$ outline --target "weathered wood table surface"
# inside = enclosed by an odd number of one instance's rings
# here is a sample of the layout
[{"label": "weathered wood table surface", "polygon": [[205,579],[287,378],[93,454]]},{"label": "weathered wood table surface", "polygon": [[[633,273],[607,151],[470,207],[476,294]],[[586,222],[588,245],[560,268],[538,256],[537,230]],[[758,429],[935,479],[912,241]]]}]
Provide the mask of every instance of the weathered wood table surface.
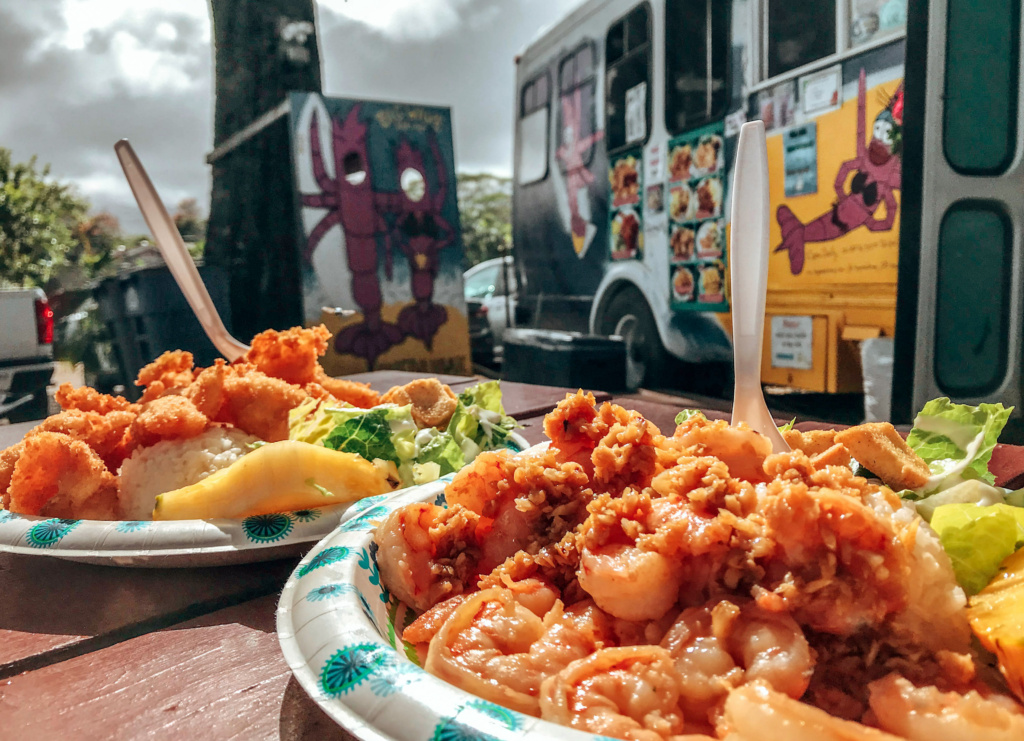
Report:
[{"label": "weathered wood table surface", "polygon": [[[76,564],[47,557],[0,554],[0,739],[68,738],[79,739],[352,739],[321,711],[292,677],[279,648],[274,626],[277,597],[298,559],[248,565],[201,569],[135,569]],[[503,382],[505,409],[523,425],[520,431],[532,444],[543,440],[543,416],[569,389]],[[666,432],[674,430],[674,416],[689,402],[620,397],[615,400],[642,413]],[[999,446],[991,465],[1002,485],[1024,485],[1024,449]],[[360,376],[379,390],[413,379],[415,374],[388,371]],[[0,448],[17,441],[32,424],[0,427]],[[456,391],[480,380],[466,377],[444,377]],[[600,392],[598,400],[613,398]]]}]

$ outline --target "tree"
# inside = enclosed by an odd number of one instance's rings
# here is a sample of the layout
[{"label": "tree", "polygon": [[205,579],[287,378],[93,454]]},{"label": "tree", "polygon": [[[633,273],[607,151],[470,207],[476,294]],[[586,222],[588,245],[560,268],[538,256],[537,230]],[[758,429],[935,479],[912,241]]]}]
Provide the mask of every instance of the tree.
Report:
[{"label": "tree", "polygon": [[462,174],[458,176],[458,199],[466,265],[467,268],[488,259],[508,254],[511,248],[511,179],[485,173],[473,174]]},{"label": "tree", "polygon": [[205,234],[206,224],[199,209],[197,199],[193,198],[186,198],[179,202],[177,209],[173,217],[174,222],[186,243],[196,243],[202,240]]},{"label": "tree", "polygon": [[32,157],[27,163],[15,163],[9,150],[0,147],[0,282],[20,286],[44,286],[56,269],[80,258],[82,245],[76,229],[88,210],[88,203],[74,192],[71,187],[49,179],[49,165],[37,171],[36,158]]},{"label": "tree", "polygon": [[247,338],[269,327],[282,329],[302,322],[302,286],[299,264],[287,118],[263,119],[260,126],[249,128],[267,114],[279,113],[289,91],[321,91],[321,79],[313,0],[210,0],[215,48],[215,80],[214,151],[207,160],[212,166],[212,187],[205,253],[206,264],[222,266],[230,277],[232,331]]}]

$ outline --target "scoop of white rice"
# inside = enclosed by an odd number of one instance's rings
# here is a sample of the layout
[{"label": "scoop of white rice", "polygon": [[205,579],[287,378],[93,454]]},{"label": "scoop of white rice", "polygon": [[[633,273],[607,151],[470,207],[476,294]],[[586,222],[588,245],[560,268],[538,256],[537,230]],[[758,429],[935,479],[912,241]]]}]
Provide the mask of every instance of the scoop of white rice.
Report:
[{"label": "scoop of white rice", "polygon": [[138,449],[121,465],[118,495],[123,519],[151,520],[156,498],[160,494],[193,484],[230,465],[251,450],[249,445],[259,439],[234,428],[214,427],[193,438],[177,440],[164,440],[148,447]]}]

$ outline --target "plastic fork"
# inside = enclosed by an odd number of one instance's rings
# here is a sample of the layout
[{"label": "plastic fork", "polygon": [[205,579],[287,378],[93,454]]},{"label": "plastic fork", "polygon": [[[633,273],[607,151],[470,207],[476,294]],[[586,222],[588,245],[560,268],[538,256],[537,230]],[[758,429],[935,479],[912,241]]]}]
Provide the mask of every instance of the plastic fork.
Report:
[{"label": "plastic fork", "polygon": [[769,187],[765,131],[763,121],[751,121],[742,126],[737,150],[731,210],[731,252],[732,318],[735,386],[731,423],[735,425],[742,421],[771,440],[773,452],[790,451],[766,405],[760,380],[769,252]]},{"label": "plastic fork", "polygon": [[123,139],[115,144],[114,148],[140,210],[168,267],[211,342],[227,360],[233,361],[241,357],[249,350],[249,346],[239,341],[228,332],[217,310],[173,220],[167,211],[148,175],[127,139]]}]

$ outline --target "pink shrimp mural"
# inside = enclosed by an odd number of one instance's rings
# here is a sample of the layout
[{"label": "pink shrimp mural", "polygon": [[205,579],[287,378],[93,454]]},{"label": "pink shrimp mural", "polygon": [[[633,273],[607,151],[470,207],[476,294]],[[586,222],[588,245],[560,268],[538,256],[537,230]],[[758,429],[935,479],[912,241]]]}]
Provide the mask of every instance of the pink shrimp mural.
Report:
[{"label": "pink shrimp mural", "polygon": [[603,138],[604,131],[597,131],[588,135],[581,135],[583,130],[582,111],[582,88],[576,88],[572,93],[562,96],[563,128],[562,144],[555,153],[565,171],[565,186],[567,193],[570,217],[570,230],[575,252],[579,257],[585,253],[596,232],[596,228],[589,218],[589,186],[596,179],[586,165],[584,157],[596,143]]},{"label": "pink shrimp mural", "polygon": [[292,94],[292,133],[300,218],[305,315],[307,322],[325,321],[335,334],[332,357],[325,358],[325,367],[338,373],[387,367],[438,372],[468,370],[468,329],[462,287],[462,248],[457,209],[449,111],[445,109],[329,98],[311,94]]},{"label": "pink shrimp mural", "polygon": [[[778,207],[776,217],[783,239],[774,252],[788,252],[791,274],[798,275],[804,270],[806,244],[833,241],[862,226],[873,232],[889,231],[893,228],[898,206],[895,193],[901,187],[901,160],[899,156],[902,130],[903,106],[902,84],[875,119],[870,141],[866,140],[866,77],[863,68],[859,74],[858,93],[856,157],[842,163],[835,176],[834,187],[836,198],[830,210],[810,222],[802,223],[789,207],[783,204]],[[880,205],[884,206],[884,216],[876,217]]]}]

